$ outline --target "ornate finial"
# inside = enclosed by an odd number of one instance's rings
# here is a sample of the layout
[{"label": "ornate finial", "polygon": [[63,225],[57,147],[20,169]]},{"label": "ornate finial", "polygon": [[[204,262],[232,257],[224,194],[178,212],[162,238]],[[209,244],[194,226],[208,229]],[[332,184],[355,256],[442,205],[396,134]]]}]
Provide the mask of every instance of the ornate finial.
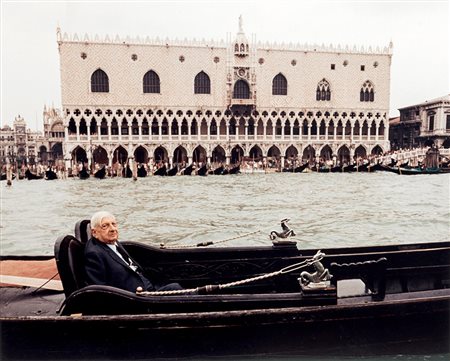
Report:
[{"label": "ornate finial", "polygon": [[243,33],[243,19],[241,14],[239,17],[239,33]]}]

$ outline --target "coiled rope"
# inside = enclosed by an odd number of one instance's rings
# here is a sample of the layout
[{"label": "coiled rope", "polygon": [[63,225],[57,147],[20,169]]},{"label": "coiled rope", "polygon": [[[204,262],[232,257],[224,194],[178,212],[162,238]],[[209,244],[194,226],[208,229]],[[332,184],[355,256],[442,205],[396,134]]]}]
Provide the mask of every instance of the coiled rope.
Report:
[{"label": "coiled rope", "polygon": [[260,230],[257,230],[252,232],[240,235],[230,238],[222,240],[216,241],[211,241],[201,242],[196,244],[190,245],[175,245],[167,246],[163,243],[160,244],[160,248],[163,249],[170,249],[189,248],[204,247],[212,245],[224,243],[230,241],[244,237],[261,232]]},{"label": "coiled rope", "polygon": [[136,291],[136,294],[142,296],[161,296],[172,295],[195,294],[206,294],[218,291],[223,289],[242,285],[265,279],[271,278],[282,274],[286,274],[312,265],[322,260],[324,256],[324,253],[319,254],[320,250],[313,258],[310,258],[298,263],[285,267],[280,270],[270,273],[246,279],[229,283],[216,285],[208,285],[200,287],[188,289],[165,291],[143,291],[140,286]]}]

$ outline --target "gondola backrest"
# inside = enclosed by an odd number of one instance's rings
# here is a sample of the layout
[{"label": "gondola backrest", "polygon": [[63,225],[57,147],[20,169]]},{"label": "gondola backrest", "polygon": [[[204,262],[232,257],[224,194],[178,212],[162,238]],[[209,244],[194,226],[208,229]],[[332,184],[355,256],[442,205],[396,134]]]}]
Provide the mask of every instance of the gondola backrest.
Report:
[{"label": "gondola backrest", "polygon": [[75,238],[77,238],[82,244],[86,244],[86,243],[91,237],[91,233],[90,220],[81,220],[76,223],[74,232],[75,234]]},{"label": "gondola backrest", "polygon": [[383,257],[376,260],[371,260],[363,262],[347,263],[340,264],[333,262],[330,265],[330,273],[333,275],[331,283],[336,287],[339,280],[360,278],[372,292],[372,298],[377,301],[380,301],[384,299],[386,291],[386,275],[387,259]]},{"label": "gondola backrest", "polygon": [[86,286],[84,264],[84,244],[77,239],[70,235],[62,236],[58,238],[55,244],[54,250],[57,267],[59,273],[66,297],[67,297],[75,291]]}]

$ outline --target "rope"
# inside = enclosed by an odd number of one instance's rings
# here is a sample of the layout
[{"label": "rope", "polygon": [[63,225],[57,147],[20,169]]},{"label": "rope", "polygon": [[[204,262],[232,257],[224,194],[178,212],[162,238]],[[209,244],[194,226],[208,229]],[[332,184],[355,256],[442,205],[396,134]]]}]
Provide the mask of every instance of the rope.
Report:
[{"label": "rope", "polygon": [[211,241],[201,242],[196,244],[190,245],[179,245],[167,246],[163,243],[160,244],[160,248],[163,249],[170,249],[187,248],[204,247],[212,245],[224,243],[230,241],[237,239],[254,234],[261,232],[259,231],[261,230],[257,230],[252,232],[226,239],[217,241]]},{"label": "rope", "polygon": [[38,291],[53,279],[60,273],[58,272],[50,278],[40,286],[32,292],[32,294],[36,293]]},{"label": "rope", "polygon": [[179,290],[159,291],[142,291],[140,286],[136,291],[136,294],[142,296],[161,296],[172,295],[195,294],[205,294],[214,292],[223,289],[242,285],[265,279],[271,278],[283,274],[285,274],[304,268],[320,261],[323,259],[323,254],[317,256],[317,255],[313,258],[307,259],[301,262],[285,267],[280,270],[270,273],[246,279],[232,282],[224,284],[214,285],[208,285],[200,287],[188,289]]}]

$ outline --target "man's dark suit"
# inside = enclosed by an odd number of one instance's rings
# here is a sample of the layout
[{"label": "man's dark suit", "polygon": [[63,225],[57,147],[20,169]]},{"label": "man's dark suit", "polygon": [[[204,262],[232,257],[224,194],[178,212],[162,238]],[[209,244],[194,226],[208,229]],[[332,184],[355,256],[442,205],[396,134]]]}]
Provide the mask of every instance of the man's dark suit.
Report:
[{"label": "man's dark suit", "polygon": [[[134,293],[137,287],[141,287],[145,290],[152,291],[156,289],[152,284],[140,271],[139,266],[137,273],[132,269],[109,247],[104,243],[92,237],[86,244],[85,249],[85,267],[88,284],[105,285],[112,286],[130,291]],[[119,241],[118,246],[126,253]]]}]

